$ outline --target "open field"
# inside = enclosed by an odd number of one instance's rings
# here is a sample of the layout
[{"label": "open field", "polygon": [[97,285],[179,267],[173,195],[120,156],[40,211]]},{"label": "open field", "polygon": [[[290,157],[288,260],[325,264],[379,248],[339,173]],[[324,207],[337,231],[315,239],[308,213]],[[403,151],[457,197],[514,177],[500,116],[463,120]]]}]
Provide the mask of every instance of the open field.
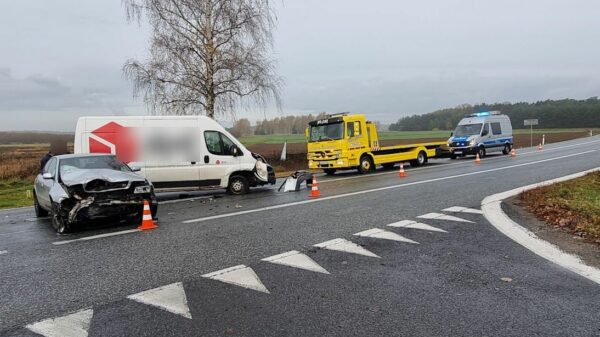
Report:
[{"label": "open field", "polygon": [[529,210],[538,217],[554,227],[572,234],[580,236],[590,241],[600,244],[600,172],[595,172],[580,178],[528,191],[521,195],[521,199]]}]

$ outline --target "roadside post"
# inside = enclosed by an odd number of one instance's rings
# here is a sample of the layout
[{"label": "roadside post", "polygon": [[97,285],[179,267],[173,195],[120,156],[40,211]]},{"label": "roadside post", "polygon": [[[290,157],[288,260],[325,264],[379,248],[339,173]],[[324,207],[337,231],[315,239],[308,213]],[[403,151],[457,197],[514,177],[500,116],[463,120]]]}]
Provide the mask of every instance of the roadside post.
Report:
[{"label": "roadside post", "polygon": [[539,125],[539,119],[525,119],[524,122],[524,126],[530,126],[530,147],[534,146],[533,145],[533,126],[536,125],[536,126]]}]

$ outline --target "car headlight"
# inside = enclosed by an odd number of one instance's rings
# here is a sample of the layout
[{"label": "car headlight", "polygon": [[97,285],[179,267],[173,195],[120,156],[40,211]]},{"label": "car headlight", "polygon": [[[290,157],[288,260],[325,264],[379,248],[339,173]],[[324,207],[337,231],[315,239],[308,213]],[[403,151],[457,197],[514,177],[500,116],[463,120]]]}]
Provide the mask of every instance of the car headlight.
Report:
[{"label": "car headlight", "polygon": [[147,185],[143,185],[145,186],[139,186],[135,187],[134,192],[136,194],[150,193],[151,191],[151,186]]},{"label": "car headlight", "polygon": [[267,165],[264,163],[260,161],[257,161],[255,165],[255,169],[257,177],[261,180],[264,181],[268,181],[268,172]]},{"label": "car headlight", "polygon": [[475,144],[475,140],[471,140],[469,143],[470,146],[474,146]]}]

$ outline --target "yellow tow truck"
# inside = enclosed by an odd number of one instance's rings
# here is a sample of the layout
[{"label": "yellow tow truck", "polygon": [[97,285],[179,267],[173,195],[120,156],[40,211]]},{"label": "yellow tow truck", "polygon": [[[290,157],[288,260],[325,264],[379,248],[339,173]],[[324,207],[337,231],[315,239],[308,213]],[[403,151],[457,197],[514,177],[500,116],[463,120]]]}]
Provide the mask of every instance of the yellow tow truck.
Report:
[{"label": "yellow tow truck", "polygon": [[446,141],[381,147],[379,143],[378,135],[375,123],[366,120],[365,114],[350,114],[344,113],[342,114],[332,115],[327,118],[309,122],[309,126],[306,130],[307,144],[307,153],[308,165],[310,169],[323,169],[325,173],[332,175],[338,170],[357,168],[361,174],[372,172],[379,164],[385,168],[392,168],[396,163],[410,162],[411,166],[419,166],[427,163],[429,158],[442,155],[442,146],[446,146]]}]

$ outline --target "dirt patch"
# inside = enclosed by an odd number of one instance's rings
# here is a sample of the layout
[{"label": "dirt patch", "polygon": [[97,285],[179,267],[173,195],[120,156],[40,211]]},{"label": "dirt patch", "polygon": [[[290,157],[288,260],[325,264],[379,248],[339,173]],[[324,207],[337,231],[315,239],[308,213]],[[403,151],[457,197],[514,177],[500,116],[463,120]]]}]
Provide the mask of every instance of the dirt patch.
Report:
[{"label": "dirt patch", "polygon": [[551,243],[557,246],[565,252],[578,256],[588,265],[600,268],[600,245],[588,242],[581,237],[563,231],[539,219],[533,214],[528,211],[518,195],[514,197],[505,200],[502,204],[503,211],[513,220],[533,233],[541,239]]}]

